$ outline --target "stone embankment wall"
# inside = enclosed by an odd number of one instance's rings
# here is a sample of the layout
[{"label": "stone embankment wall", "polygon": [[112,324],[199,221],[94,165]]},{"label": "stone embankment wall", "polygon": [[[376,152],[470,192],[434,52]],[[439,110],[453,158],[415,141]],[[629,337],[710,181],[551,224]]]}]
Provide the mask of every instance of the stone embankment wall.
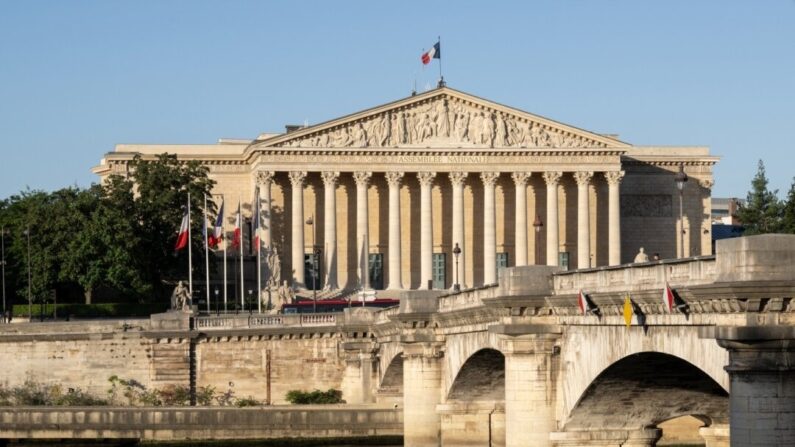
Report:
[{"label": "stone embankment wall", "polygon": [[256,408],[96,408],[37,408],[33,407],[11,408],[0,408],[0,439],[113,439],[170,440],[295,438],[386,436],[402,436],[402,410],[391,407],[340,405],[320,405],[295,407],[275,406]]},{"label": "stone embankment wall", "polygon": [[105,396],[110,386],[108,378],[115,375],[125,379],[134,379],[148,388],[161,388],[168,385],[191,386],[192,379],[196,387],[213,386],[219,394],[231,390],[237,398],[252,397],[264,403],[285,404],[285,396],[288,390],[340,389],[345,366],[339,352],[339,330],[333,323],[324,327],[292,328],[191,330],[187,313],[156,314],[150,319],[19,323],[0,325],[0,385],[8,387],[20,385],[29,380],[48,385],[58,384],[64,389],[78,388],[100,397]]}]

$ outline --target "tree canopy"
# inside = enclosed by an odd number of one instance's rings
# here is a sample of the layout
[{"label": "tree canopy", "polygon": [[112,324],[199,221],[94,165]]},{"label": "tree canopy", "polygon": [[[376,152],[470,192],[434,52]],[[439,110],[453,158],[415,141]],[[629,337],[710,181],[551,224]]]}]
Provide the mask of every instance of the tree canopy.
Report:
[{"label": "tree canopy", "polygon": [[[0,224],[5,232],[5,243],[7,292],[18,302],[26,302],[28,290],[28,253],[30,253],[30,290],[34,303],[49,297],[53,291],[77,290],[88,299],[99,289],[108,289],[131,300],[144,302],[162,299],[175,280],[187,278],[187,249],[175,256],[174,243],[190,191],[191,198],[193,251],[196,255],[202,251],[201,212],[205,193],[209,196],[214,183],[208,176],[208,169],[196,161],[181,161],[173,154],[163,154],[150,161],[137,156],[130,164],[127,176],[110,175],[102,185],[93,185],[85,189],[69,187],[51,193],[27,190],[0,201]],[[212,203],[209,212],[215,213]]]}]

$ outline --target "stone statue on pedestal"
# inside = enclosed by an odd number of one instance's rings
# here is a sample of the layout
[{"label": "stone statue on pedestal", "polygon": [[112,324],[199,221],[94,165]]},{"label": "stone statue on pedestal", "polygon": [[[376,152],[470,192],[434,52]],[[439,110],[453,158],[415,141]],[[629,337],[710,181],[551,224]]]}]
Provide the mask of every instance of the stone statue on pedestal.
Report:
[{"label": "stone statue on pedestal", "polygon": [[186,311],[190,310],[191,302],[191,298],[189,289],[185,285],[183,281],[179,281],[177,285],[172,293],[171,300],[171,310],[179,310]]}]

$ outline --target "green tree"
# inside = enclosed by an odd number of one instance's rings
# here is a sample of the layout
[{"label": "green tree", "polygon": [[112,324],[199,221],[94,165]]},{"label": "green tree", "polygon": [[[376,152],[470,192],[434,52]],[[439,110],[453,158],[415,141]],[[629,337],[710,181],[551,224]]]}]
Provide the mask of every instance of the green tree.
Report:
[{"label": "green tree", "polygon": [[795,178],[793,181],[788,192],[786,201],[782,204],[781,223],[780,231],[786,233],[795,233]]},{"label": "green tree", "polygon": [[[201,211],[205,194],[209,196],[215,182],[208,177],[208,168],[195,161],[181,161],[173,154],[160,154],[153,160],[145,160],[138,156],[129,164],[130,173],[129,180],[113,177],[109,178],[106,195],[113,197],[123,196],[126,203],[132,197],[130,216],[135,216],[130,224],[137,238],[134,250],[134,256],[140,277],[135,281],[149,286],[156,295],[161,297],[171,288],[174,281],[187,278],[187,250],[183,250],[175,256],[174,245],[181,220],[190,191],[192,215],[192,248],[197,260],[203,248]],[[214,204],[209,202],[210,214],[215,212]],[[194,261],[197,273],[201,263]]]},{"label": "green tree", "polygon": [[772,233],[780,230],[781,222],[781,205],[777,197],[777,190],[771,192],[768,188],[768,183],[763,162],[760,160],[758,164],[758,170],[751,184],[751,189],[748,193],[746,203],[741,205],[738,211],[738,217],[745,228],[745,235]]}]

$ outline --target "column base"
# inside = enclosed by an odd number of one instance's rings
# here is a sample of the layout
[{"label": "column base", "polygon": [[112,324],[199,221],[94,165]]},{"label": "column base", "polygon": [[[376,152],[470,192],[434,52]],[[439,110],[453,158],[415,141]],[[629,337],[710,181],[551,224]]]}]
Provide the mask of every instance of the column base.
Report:
[{"label": "column base", "polygon": [[621,447],[653,447],[662,435],[662,430],[655,428],[646,428],[637,430],[596,430],[584,431],[556,432],[550,433],[551,446],[598,446]]}]

